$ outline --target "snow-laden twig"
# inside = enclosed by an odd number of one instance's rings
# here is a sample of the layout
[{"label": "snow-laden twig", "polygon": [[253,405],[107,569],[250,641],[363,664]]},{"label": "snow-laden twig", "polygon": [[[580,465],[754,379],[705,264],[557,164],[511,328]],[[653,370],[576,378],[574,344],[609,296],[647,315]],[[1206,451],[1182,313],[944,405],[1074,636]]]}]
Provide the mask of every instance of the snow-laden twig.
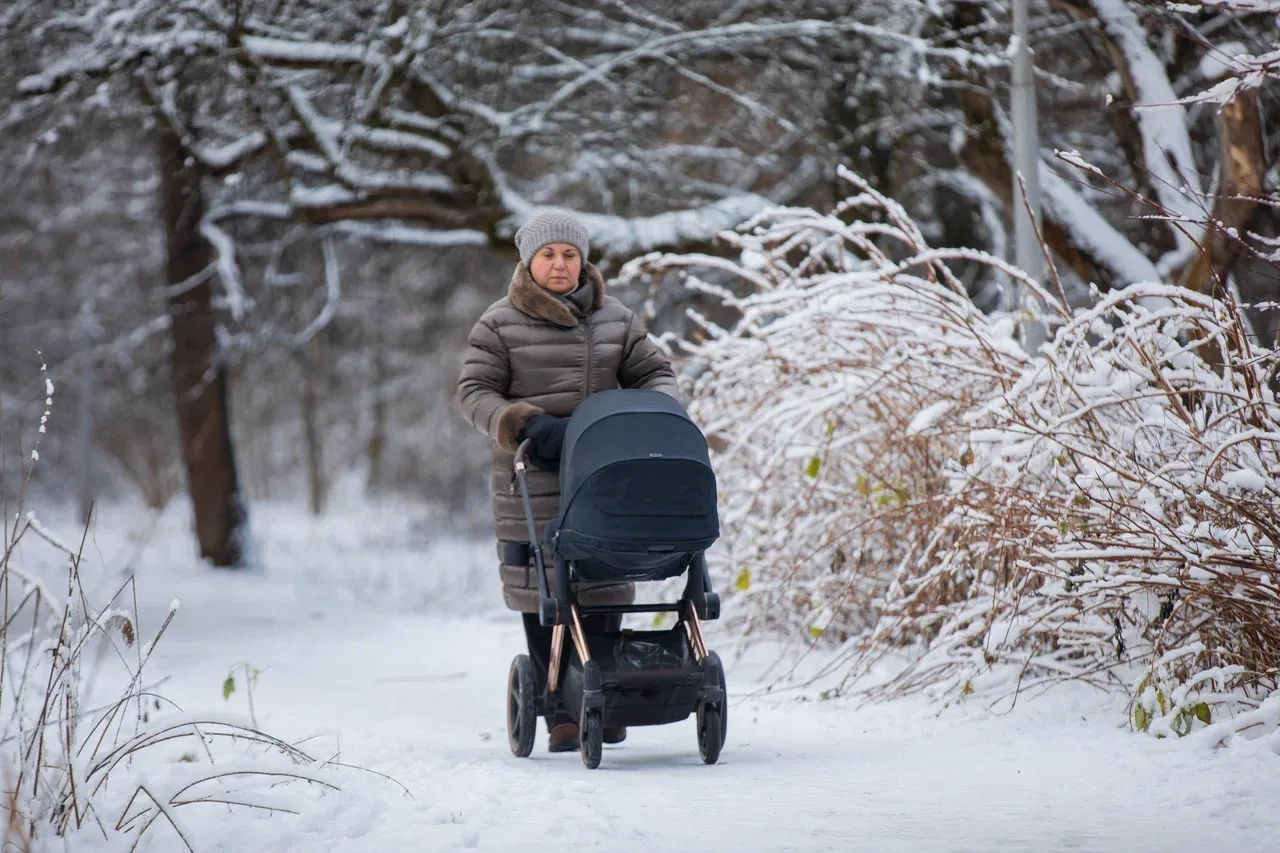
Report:
[{"label": "snow-laden twig", "polygon": [[[1243,93],[1261,88],[1268,79],[1274,80],[1280,73],[1280,43],[1273,42],[1273,49],[1254,54],[1237,42],[1217,46],[1209,45],[1199,70],[1211,85],[1206,89],[1175,101],[1179,105],[1201,103],[1224,105],[1234,100]],[[1170,4],[1171,10],[1195,15],[1203,7],[1214,8],[1243,15],[1254,14],[1273,14],[1280,9],[1280,4],[1263,0],[1205,0],[1194,4]]]}]

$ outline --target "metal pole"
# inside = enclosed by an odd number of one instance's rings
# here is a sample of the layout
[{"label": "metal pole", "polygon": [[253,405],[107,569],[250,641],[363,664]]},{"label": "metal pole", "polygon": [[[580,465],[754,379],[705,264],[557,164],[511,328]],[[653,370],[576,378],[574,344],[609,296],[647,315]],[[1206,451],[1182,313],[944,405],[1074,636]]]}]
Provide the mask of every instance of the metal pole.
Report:
[{"label": "metal pole", "polygon": [[[1016,263],[1034,279],[1043,281],[1045,266],[1042,251],[1032,221],[1032,215],[1037,226],[1041,220],[1041,196],[1038,172],[1039,150],[1033,64],[1028,35],[1028,0],[1013,0],[1013,34],[1009,49],[1012,61],[1011,117],[1013,126],[1014,168],[1013,186]],[[1037,353],[1045,339],[1045,330],[1036,316],[1044,309],[1036,295],[1023,288],[1018,312],[1023,345],[1028,353]],[[1026,188],[1025,199],[1018,178],[1019,173]]]},{"label": "metal pole", "polygon": [[93,477],[94,417],[94,397],[96,390],[96,366],[94,361],[95,355],[91,351],[86,354],[81,368],[78,411],[79,429],[79,450],[77,463],[78,471],[78,508],[82,523],[87,523],[95,499]]},{"label": "metal pole", "polygon": [[99,326],[96,314],[96,304],[89,294],[92,283],[82,280],[80,289],[83,299],[75,325],[83,351],[79,373],[78,416],[78,436],[79,444],[76,463],[77,501],[81,522],[88,523],[95,498],[95,485],[93,481],[94,435],[95,428],[94,415],[97,379],[96,356],[93,345],[98,339]]}]

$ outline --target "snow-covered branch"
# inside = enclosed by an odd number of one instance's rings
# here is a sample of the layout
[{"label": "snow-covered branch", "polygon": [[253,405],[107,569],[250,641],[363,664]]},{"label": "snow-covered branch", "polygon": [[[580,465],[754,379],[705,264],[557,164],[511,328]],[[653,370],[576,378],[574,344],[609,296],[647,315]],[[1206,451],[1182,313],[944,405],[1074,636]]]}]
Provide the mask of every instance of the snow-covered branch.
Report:
[{"label": "snow-covered branch", "polygon": [[[1083,5],[1099,22],[1115,57],[1117,67],[1133,100],[1133,109],[1141,137],[1143,164],[1150,176],[1153,193],[1163,206],[1189,222],[1198,222],[1203,216],[1203,190],[1193,154],[1186,113],[1170,82],[1163,63],[1148,45],[1146,30],[1124,0],[1083,0]],[[1175,228],[1180,246],[1186,250],[1192,241],[1190,236]]]},{"label": "snow-covered branch", "polygon": [[1153,282],[1162,279],[1156,267],[1143,253],[1093,206],[1082,197],[1078,189],[1042,162],[1040,166],[1040,178],[1043,195],[1044,214],[1069,234],[1072,242],[1086,252],[1093,262],[1105,267],[1118,281],[1137,282]]},{"label": "snow-covered branch", "polygon": [[592,246],[599,245],[608,256],[629,257],[656,250],[669,250],[710,242],[717,234],[754,215],[772,204],[766,198],[752,194],[740,194],[698,208],[672,211],[652,216],[631,218],[590,213],[581,216],[591,233]]}]

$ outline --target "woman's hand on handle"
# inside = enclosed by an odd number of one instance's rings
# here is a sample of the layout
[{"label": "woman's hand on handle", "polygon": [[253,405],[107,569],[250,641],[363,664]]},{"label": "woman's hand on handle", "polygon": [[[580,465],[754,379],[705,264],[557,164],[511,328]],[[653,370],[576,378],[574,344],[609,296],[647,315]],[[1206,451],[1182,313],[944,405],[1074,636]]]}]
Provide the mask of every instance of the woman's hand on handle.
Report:
[{"label": "woman's hand on handle", "polygon": [[518,442],[529,441],[532,445],[530,460],[535,466],[547,470],[557,470],[569,419],[546,414],[538,414],[529,419],[517,437]]}]

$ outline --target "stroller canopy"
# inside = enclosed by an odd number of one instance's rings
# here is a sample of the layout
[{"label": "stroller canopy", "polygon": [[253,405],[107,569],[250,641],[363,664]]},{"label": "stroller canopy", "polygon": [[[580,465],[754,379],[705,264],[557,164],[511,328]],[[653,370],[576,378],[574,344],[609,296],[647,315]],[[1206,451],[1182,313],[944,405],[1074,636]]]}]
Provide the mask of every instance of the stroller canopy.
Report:
[{"label": "stroller canopy", "polygon": [[[560,467],[561,505],[559,516],[549,528],[552,545],[565,559],[601,561],[630,570],[626,576],[640,578],[632,571],[707,549],[719,536],[716,484],[705,437],[678,401],[664,393],[645,390],[610,390],[591,395],[574,412],[566,432]],[[662,556],[664,560],[634,558],[641,555]],[[633,559],[617,559],[626,554],[633,555]]]}]

